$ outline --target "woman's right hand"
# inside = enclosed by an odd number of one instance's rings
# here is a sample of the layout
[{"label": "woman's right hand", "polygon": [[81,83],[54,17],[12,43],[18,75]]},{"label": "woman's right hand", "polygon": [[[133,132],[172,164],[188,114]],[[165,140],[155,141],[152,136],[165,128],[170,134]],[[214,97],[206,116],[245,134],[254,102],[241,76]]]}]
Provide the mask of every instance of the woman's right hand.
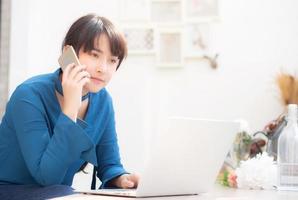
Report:
[{"label": "woman's right hand", "polygon": [[70,118],[71,118],[75,123],[77,118],[78,112],[81,106],[81,99],[83,90],[83,86],[90,81],[90,75],[86,70],[85,72],[86,66],[82,65],[76,65],[72,63],[68,65],[65,69],[62,74],[62,81],[63,95],[62,112]]}]

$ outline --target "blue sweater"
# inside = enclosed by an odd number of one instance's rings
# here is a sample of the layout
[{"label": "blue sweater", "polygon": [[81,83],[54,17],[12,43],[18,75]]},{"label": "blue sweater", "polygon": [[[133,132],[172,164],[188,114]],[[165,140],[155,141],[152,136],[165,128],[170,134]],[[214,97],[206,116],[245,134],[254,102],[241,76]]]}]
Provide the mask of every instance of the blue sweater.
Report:
[{"label": "blue sweater", "polygon": [[102,183],[102,188],[111,179],[122,174],[126,173],[121,164],[120,159],[115,126],[113,105],[111,97],[104,88],[97,93],[91,93],[89,97],[89,105],[84,120],[77,119],[76,123],[62,113],[55,91],[56,90],[63,95],[62,90],[61,83],[59,79],[60,69],[53,73],[37,76],[30,79],[19,85],[12,95],[7,105],[5,114],[0,125],[0,184],[36,184],[44,186],[58,184],[71,185],[75,174],[85,161],[97,166],[97,175]]}]

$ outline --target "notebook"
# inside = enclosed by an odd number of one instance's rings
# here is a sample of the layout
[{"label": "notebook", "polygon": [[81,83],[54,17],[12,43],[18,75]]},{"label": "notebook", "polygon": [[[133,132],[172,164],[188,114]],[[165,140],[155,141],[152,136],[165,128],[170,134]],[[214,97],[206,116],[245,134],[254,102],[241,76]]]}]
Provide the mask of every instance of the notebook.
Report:
[{"label": "notebook", "polygon": [[197,119],[181,117],[174,117],[169,120],[169,128],[164,132],[158,135],[155,145],[151,149],[150,158],[148,159],[144,169],[140,174],[139,184],[137,189],[105,189],[77,191],[87,194],[109,195],[113,196],[134,197],[175,196],[173,195],[194,195],[206,192],[213,187],[216,178],[219,171],[240,127],[240,123],[235,121],[212,120],[204,119]]}]

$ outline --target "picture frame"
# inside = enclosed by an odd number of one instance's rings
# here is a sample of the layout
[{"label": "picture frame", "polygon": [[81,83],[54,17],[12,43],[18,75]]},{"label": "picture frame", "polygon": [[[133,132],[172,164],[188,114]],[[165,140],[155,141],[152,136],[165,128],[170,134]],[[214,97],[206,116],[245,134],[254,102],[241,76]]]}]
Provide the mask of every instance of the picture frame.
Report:
[{"label": "picture frame", "polygon": [[180,68],[183,66],[182,43],[182,34],[180,29],[162,29],[164,30],[159,30],[158,29],[156,39],[157,37],[157,65],[158,67],[167,68]]},{"label": "picture frame", "polygon": [[153,23],[177,23],[182,22],[182,1],[178,0],[153,0],[151,1],[150,14],[150,18]]},{"label": "picture frame", "polygon": [[183,29],[183,48],[184,56],[187,58],[195,58],[204,56],[209,51],[210,45],[210,24],[207,22],[202,22],[198,23],[191,23],[185,24],[184,28]]},{"label": "picture frame", "polygon": [[144,24],[145,25],[127,25],[121,29],[123,29],[123,32],[126,39],[128,50],[128,54],[137,55],[155,54],[156,50],[155,30],[153,26]]},{"label": "picture frame", "polygon": [[182,3],[183,9],[183,17],[184,21],[192,22],[197,21],[195,22],[202,21],[208,21],[217,20],[219,19],[218,14],[219,16],[218,5],[218,0],[183,0],[183,5]]},{"label": "picture frame", "polygon": [[119,1],[120,6],[119,7],[119,14],[120,20],[125,22],[128,21],[136,21],[134,22],[143,21],[149,21],[150,19],[150,0],[123,0]]}]

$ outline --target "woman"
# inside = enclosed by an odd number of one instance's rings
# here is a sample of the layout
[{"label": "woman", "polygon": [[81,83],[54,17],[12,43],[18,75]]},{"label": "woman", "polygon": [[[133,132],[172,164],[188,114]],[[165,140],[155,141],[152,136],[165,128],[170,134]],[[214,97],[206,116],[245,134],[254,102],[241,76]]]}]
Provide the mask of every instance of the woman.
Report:
[{"label": "woman", "polygon": [[127,173],[121,165],[117,141],[112,100],[105,88],[127,54],[126,44],[123,36],[108,19],[91,14],[80,18],[72,24],[63,42],[62,48],[65,49],[69,45],[73,46],[78,56],[81,66],[70,64],[63,71],[59,69],[53,73],[33,77],[18,86],[12,95],[7,105],[5,114],[0,125],[0,184],[5,185],[17,184],[22,185],[39,185],[43,186],[60,185],[71,185],[75,174],[86,162],[92,163],[96,168],[97,176],[102,182],[101,188],[108,187],[130,188],[137,187],[138,177],[134,174]]}]

